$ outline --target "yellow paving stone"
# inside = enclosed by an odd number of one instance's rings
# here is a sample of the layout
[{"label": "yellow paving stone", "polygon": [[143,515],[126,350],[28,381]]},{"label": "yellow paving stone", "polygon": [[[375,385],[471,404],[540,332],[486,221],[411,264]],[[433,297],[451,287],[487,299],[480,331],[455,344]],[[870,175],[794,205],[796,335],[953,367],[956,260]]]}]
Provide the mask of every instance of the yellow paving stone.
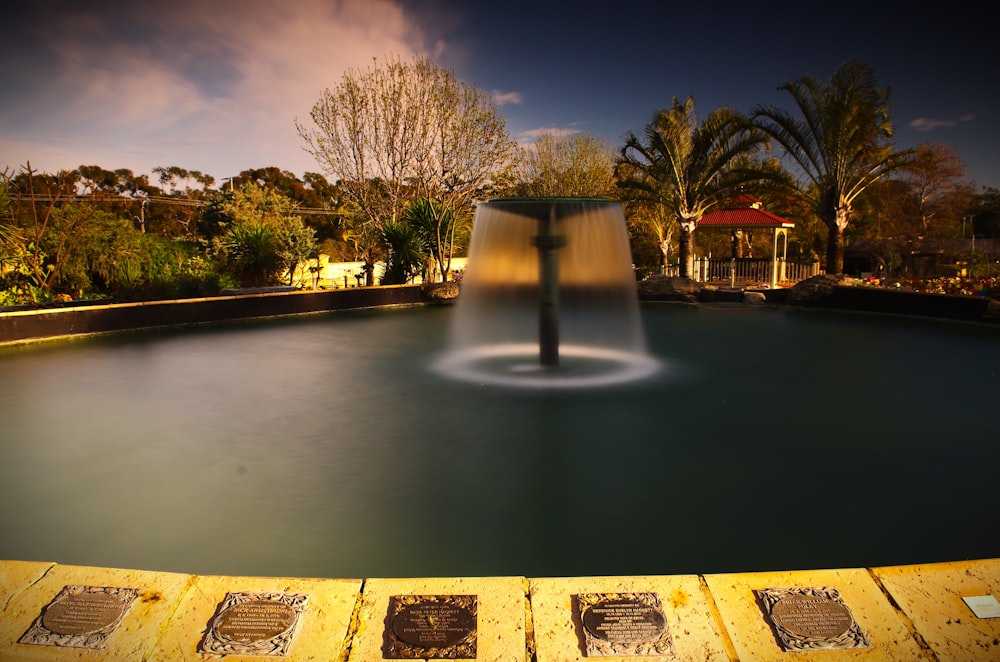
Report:
[{"label": "yellow paving stone", "polygon": [[[169,622],[166,632],[149,658],[154,662],[224,659],[228,662],[260,661],[269,659],[297,662],[316,660],[331,661],[340,659],[345,654],[349,627],[362,585],[360,580],[336,579],[306,579],[226,576],[197,576]],[[201,645],[216,616],[217,610],[230,593],[248,594],[257,597],[277,594],[306,596],[287,649],[280,657],[245,654],[246,648],[220,658],[220,654],[202,652]]]},{"label": "yellow paving stone", "polygon": [[[705,575],[705,579],[740,660],[820,660],[827,662],[838,660],[907,661],[932,660],[933,656],[919,645],[905,621],[888,600],[866,569],[837,569]],[[773,588],[810,588],[815,587],[834,587],[868,641],[868,648],[783,651],[753,592]]]},{"label": "yellow paving stone", "polygon": [[[0,659],[44,662],[70,660],[104,661],[113,660],[141,660],[153,646],[171,612],[187,587],[191,576],[179,574],[108,568],[55,565],[40,579],[11,601],[0,623]],[[30,631],[39,632],[36,622],[44,610],[57,596],[64,595],[66,587],[89,587],[85,589],[70,588],[69,593],[80,591],[88,596],[87,590],[120,589],[138,589],[118,625],[103,642],[103,648],[88,648],[75,645],[86,642],[77,637],[69,640],[66,631],[55,633],[54,640],[64,644],[60,646],[17,641]],[[61,602],[46,615],[52,619],[65,602]],[[32,638],[33,641],[53,641],[53,637],[45,639]],[[59,630],[54,623],[43,621],[53,628]],[[45,628],[41,631],[47,634],[53,631]],[[99,620],[109,613],[104,611]]]},{"label": "yellow paving stone", "polygon": [[659,598],[670,639],[670,648],[665,655],[650,654],[639,657],[602,656],[601,660],[613,661],[660,660],[713,660],[728,661],[732,658],[711,603],[698,576],[639,576],[635,577],[595,577],[530,579],[530,600],[537,662],[567,662],[587,660],[585,635],[580,619],[579,608],[574,606],[574,596],[589,594],[655,593]]},{"label": "yellow paving stone", "polygon": [[0,614],[10,602],[43,576],[54,564],[50,562],[20,561],[0,561]]},{"label": "yellow paving stone", "polygon": [[978,618],[962,597],[991,596],[1000,600],[1000,559],[872,568],[873,572],[940,660],[1000,660],[1000,618]]},{"label": "yellow paving stone", "polygon": [[[389,620],[390,599],[394,596],[477,596],[476,655],[474,659],[478,662],[526,662],[527,580],[521,577],[489,577],[476,578],[370,579],[366,581],[350,653],[350,662],[371,662],[385,659],[384,650],[386,627]],[[474,658],[456,658],[469,660]]]}]

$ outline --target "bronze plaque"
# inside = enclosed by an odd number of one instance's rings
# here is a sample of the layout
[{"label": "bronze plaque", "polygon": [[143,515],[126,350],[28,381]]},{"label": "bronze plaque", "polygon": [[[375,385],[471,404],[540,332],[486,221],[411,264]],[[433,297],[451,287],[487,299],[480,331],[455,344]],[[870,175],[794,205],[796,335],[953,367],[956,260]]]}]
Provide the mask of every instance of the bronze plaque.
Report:
[{"label": "bronze plaque", "polygon": [[307,595],[276,593],[229,593],[219,605],[202,642],[201,651],[205,653],[283,656],[287,654],[292,642],[297,624],[307,599]]},{"label": "bronze plaque", "polygon": [[138,589],[70,585],[64,587],[60,592],[45,608],[29,629],[19,640],[20,643],[100,649],[105,647],[108,638],[120,624],[138,594]]},{"label": "bronze plaque", "polygon": [[590,593],[577,595],[576,600],[584,633],[587,656],[637,656],[666,654],[671,649],[671,641],[658,595],[654,593]]},{"label": "bronze plaque", "polygon": [[384,651],[384,657],[391,659],[418,659],[437,658],[441,659],[476,658],[478,615],[477,595],[401,595],[390,597]]},{"label": "bronze plaque", "polygon": [[754,592],[772,625],[779,645],[786,650],[861,648],[868,647],[867,640],[855,622],[850,611],[841,599],[838,591],[831,587],[765,589]]}]

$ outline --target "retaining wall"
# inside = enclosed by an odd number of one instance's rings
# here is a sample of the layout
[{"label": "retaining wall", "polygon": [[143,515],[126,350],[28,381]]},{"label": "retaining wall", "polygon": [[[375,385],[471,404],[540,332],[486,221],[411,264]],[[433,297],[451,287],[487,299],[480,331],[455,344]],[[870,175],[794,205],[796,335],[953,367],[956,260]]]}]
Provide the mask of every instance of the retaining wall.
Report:
[{"label": "retaining wall", "polygon": [[74,335],[103,333],[145,328],[208,323],[244,319],[281,316],[360,308],[424,303],[428,301],[419,285],[325,290],[307,290],[292,292],[259,292],[218,297],[57,308],[40,310],[21,310],[0,313],[0,344]]}]

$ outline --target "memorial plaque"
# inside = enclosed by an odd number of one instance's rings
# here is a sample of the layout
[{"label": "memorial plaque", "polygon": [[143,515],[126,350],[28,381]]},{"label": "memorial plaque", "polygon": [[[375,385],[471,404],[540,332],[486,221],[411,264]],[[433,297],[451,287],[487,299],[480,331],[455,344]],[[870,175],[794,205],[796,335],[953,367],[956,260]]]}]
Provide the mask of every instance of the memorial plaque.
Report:
[{"label": "memorial plaque", "polygon": [[994,596],[990,595],[982,596],[968,596],[961,598],[973,612],[977,618],[996,618],[1000,617],[1000,604]]},{"label": "memorial plaque", "polygon": [[585,641],[585,649],[587,657],[612,656],[633,656],[664,655],[670,651],[672,643],[658,594],[652,593],[588,593],[575,596]]},{"label": "memorial plaque", "polygon": [[116,630],[139,593],[139,589],[125,588],[68,585],[47,605],[25,634],[19,639],[19,643],[54,646],[99,649],[104,648],[110,635]]},{"label": "memorial plaque", "polygon": [[301,594],[236,592],[227,594],[226,598],[219,604],[201,644],[200,651],[204,653],[232,655],[286,656],[290,648],[298,621],[309,596]]},{"label": "memorial plaque", "polygon": [[460,658],[469,659],[476,658],[478,617],[478,603],[476,595],[401,595],[390,597],[386,623],[383,653],[386,659],[453,659]]},{"label": "memorial plaque", "polygon": [[795,588],[772,588],[754,591],[765,615],[771,624],[779,645],[785,650],[866,648],[868,644],[865,636],[856,623],[848,607],[843,603],[837,590],[831,587]]}]

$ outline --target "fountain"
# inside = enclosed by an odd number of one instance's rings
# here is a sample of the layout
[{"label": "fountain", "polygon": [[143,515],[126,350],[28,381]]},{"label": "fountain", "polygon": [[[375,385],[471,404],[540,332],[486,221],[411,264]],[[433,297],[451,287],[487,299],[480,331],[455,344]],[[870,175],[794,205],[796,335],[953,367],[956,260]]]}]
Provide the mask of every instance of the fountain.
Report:
[{"label": "fountain", "polygon": [[468,269],[464,277],[452,331],[450,349],[437,366],[443,373],[469,381],[525,387],[571,387],[604,386],[648,377],[658,370],[661,364],[648,354],[641,322],[627,229],[619,204],[605,199],[581,198],[508,198],[488,201],[478,207],[469,252]]}]

